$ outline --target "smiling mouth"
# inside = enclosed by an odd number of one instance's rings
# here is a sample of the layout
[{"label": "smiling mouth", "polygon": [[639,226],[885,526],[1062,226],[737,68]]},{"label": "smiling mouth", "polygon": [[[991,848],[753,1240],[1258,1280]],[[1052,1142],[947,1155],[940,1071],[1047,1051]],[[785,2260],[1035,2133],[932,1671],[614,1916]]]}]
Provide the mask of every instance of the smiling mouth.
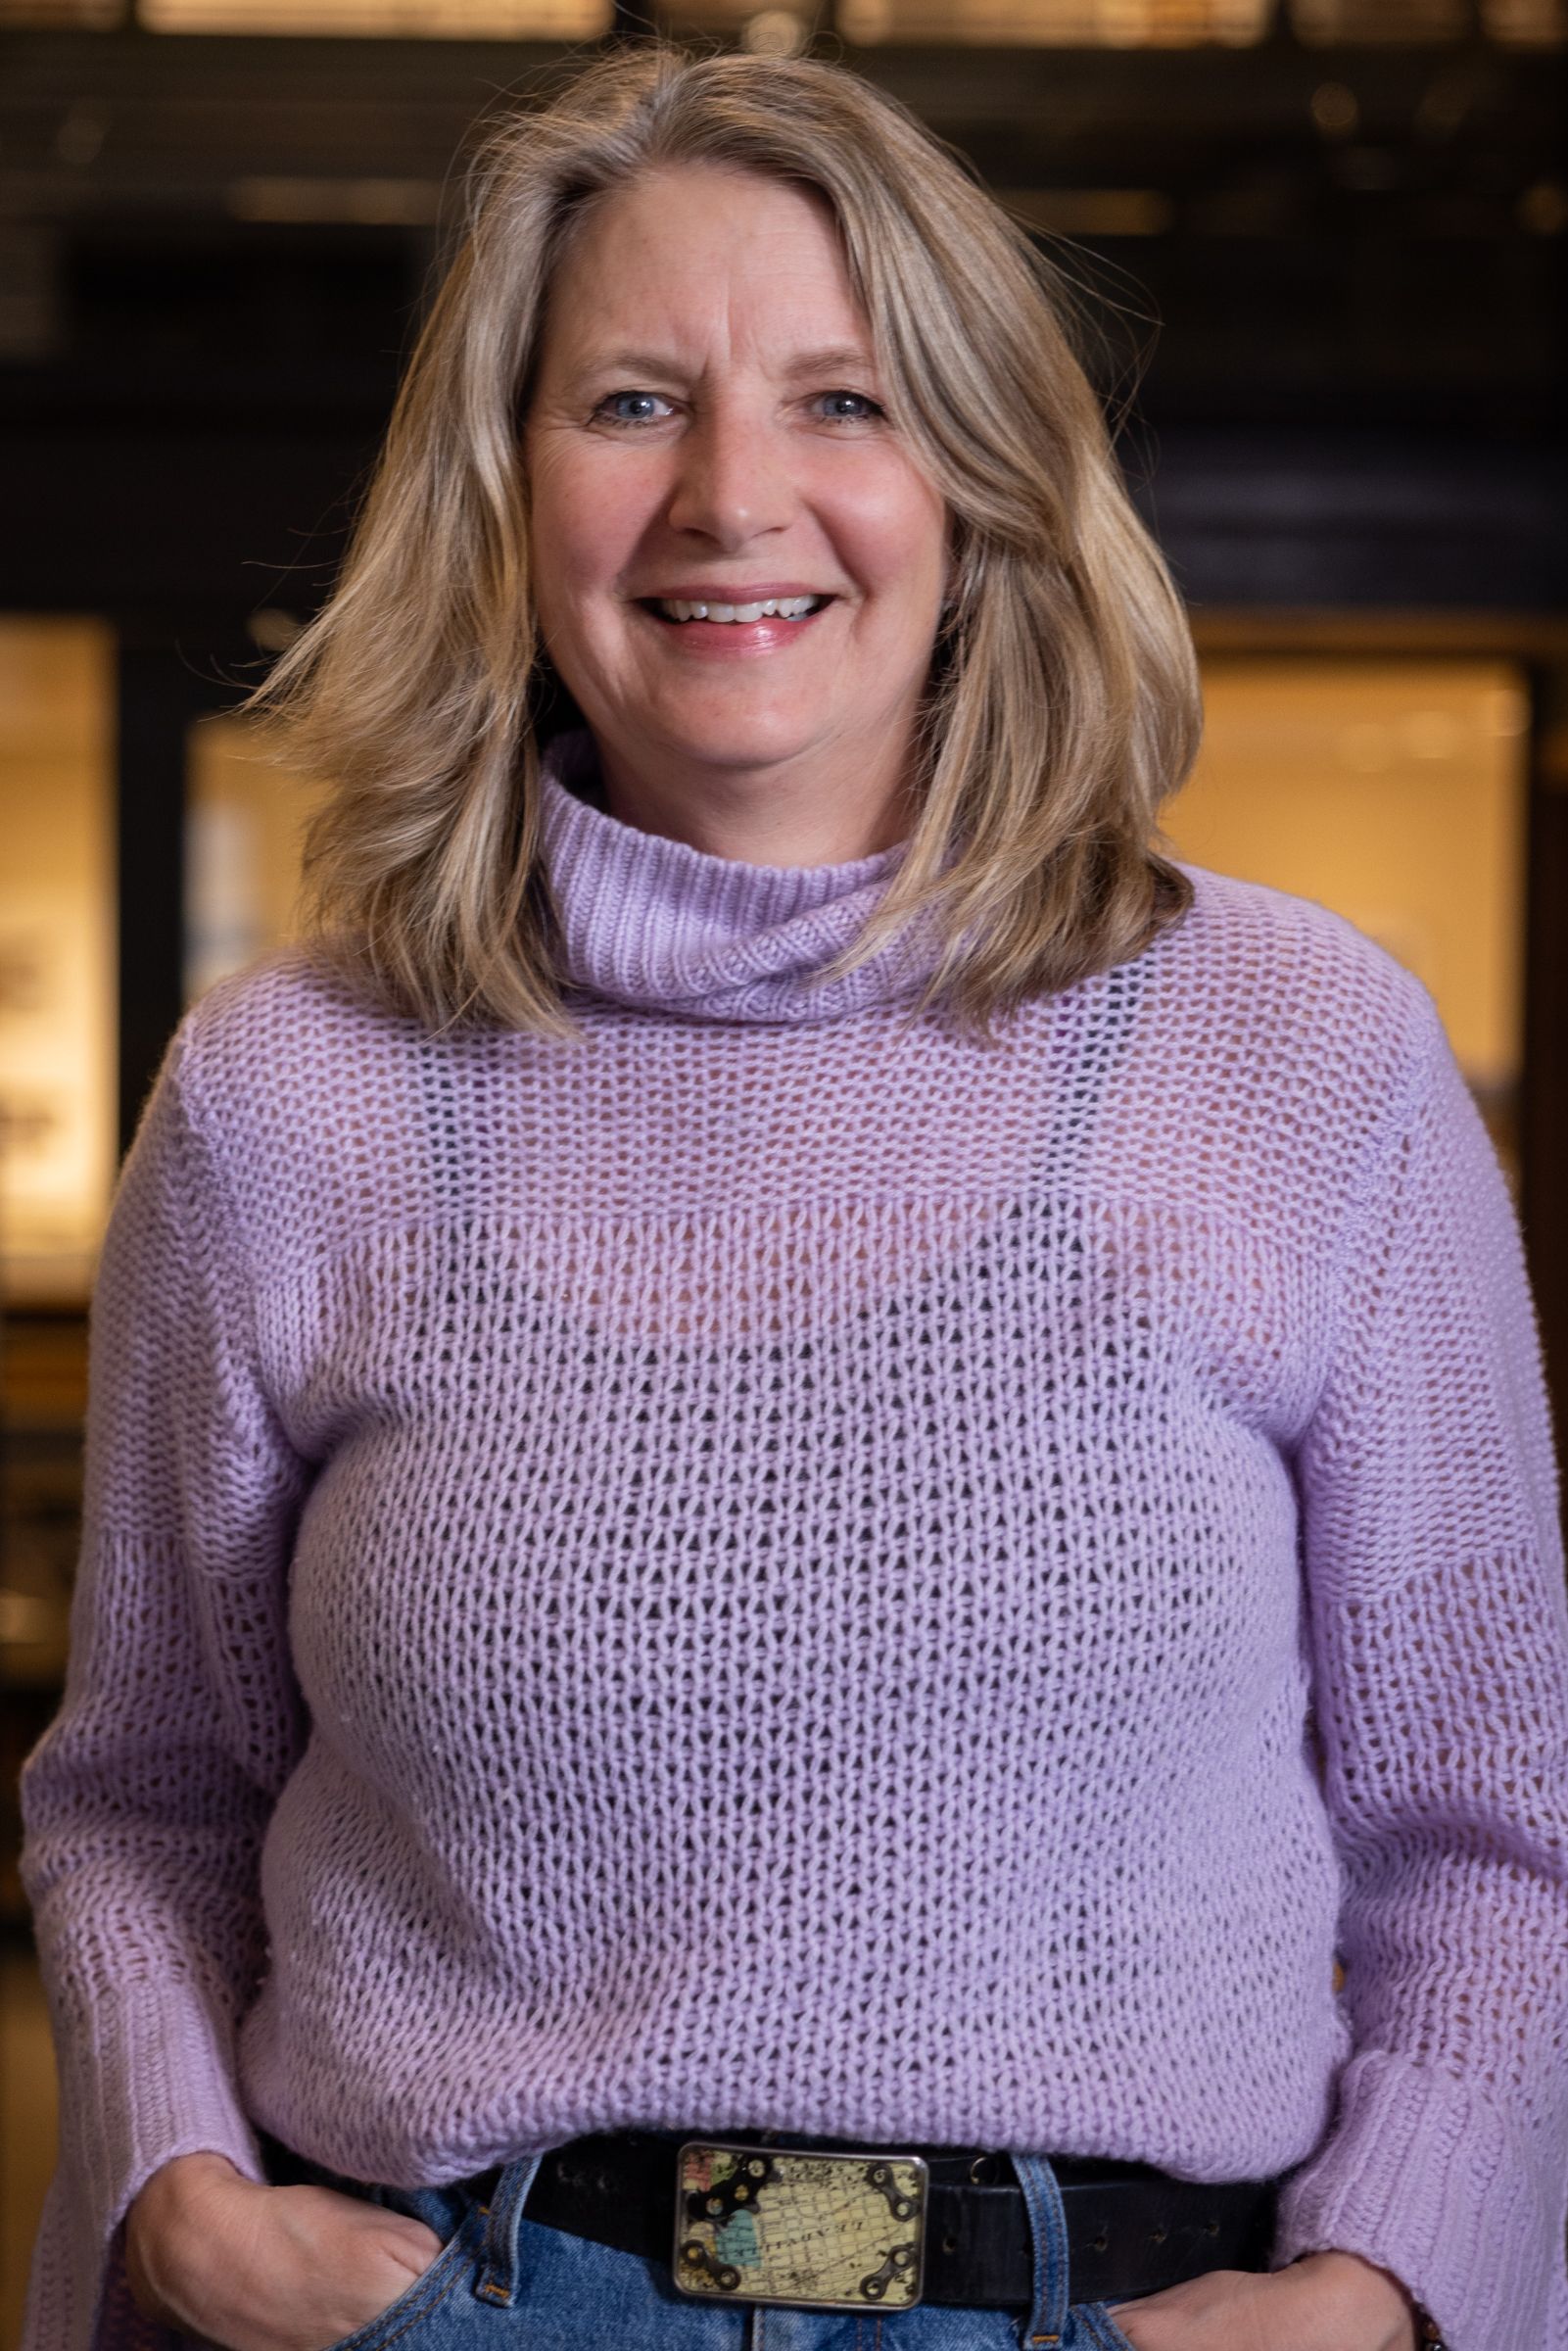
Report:
[{"label": "smiling mouth", "polygon": [[676,599],[645,598],[637,600],[642,609],[673,626],[684,626],[694,620],[727,625],[748,625],[764,619],[797,622],[807,619],[835,600],[830,595],[817,596],[775,599],[742,604],[691,601]]}]

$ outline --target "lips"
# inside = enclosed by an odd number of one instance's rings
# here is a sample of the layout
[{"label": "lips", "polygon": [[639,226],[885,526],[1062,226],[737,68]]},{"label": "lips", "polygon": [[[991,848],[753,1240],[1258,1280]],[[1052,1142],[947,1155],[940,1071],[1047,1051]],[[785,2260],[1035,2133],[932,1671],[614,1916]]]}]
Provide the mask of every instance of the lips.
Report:
[{"label": "lips", "polygon": [[835,592],[822,590],[817,584],[800,580],[726,583],[696,579],[688,582],[664,583],[659,588],[632,600],[643,603],[671,600],[733,604],[809,597],[832,597]]},{"label": "lips", "polygon": [[672,653],[702,659],[766,655],[797,645],[825,622],[826,616],[836,608],[837,598],[831,597],[795,618],[774,613],[750,621],[681,618],[660,611],[656,600],[635,600],[635,608],[647,616]]}]

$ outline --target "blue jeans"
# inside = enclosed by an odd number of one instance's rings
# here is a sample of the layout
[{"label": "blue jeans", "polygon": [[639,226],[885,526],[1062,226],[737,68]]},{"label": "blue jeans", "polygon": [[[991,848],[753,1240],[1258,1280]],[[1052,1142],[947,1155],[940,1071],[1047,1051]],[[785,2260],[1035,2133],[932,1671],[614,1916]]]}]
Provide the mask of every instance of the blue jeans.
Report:
[{"label": "blue jeans", "polygon": [[904,2312],[839,2312],[739,2302],[716,2306],[677,2290],[668,2265],[527,2219],[525,2204],[545,2152],[507,2164],[483,2203],[478,2183],[423,2187],[363,2186],[291,2156],[287,2177],[321,2181],[425,2222],[444,2241],[432,2264],[380,2314],[331,2347],[330,2351],[1133,2351],[1103,2302],[1071,2303],[1065,2215],[1055,2172],[1044,2155],[1014,2153],[1011,2159],[1023,2191],[1033,2246],[1033,2309],[919,2304]]}]

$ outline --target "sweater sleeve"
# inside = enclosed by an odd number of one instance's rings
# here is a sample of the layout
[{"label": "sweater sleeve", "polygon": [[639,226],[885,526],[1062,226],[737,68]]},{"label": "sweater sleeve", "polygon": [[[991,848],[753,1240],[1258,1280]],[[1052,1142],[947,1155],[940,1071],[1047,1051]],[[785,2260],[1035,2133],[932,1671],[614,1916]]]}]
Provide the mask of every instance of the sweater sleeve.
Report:
[{"label": "sweater sleeve", "polygon": [[1565,2204],[1568,2200],[1568,1617],[1552,1442],[1538,1332],[1517,1222],[1496,1154],[1425,990],[1416,1006],[1417,1050],[1356,1213],[1333,1360],[1296,1462],[1322,1789],[1343,1874],[1339,1943],[1352,2042],[1326,2136],[1283,2183],[1271,2268],[1316,2249],[1345,2248],[1393,2273],[1438,2323],[1450,2351],[1568,2351]]},{"label": "sweater sleeve", "polygon": [[257,2183],[268,2178],[234,2081],[234,2034],[265,1959],[257,1864],[265,1823],[299,1750],[303,1708],[288,1661],[285,1574],[307,1468],[284,1438],[260,1380],[233,1221],[191,1113],[190,1068],[200,1004],[173,1035],[119,1176],[91,1296],[81,1533],[63,1703],[22,1766],[23,1872],[51,2017],[60,2091],[60,2147],[30,2265],[22,2351],[119,2351],[167,2340],[131,2304],[123,2276],[121,2220],[134,2194],[161,2164],[178,2154],[214,2149]]}]

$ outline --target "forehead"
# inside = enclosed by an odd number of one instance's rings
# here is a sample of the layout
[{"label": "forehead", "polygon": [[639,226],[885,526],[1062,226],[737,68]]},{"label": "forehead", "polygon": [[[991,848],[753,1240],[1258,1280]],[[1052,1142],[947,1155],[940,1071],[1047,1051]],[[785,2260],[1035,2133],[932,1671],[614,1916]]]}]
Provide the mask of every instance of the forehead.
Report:
[{"label": "forehead", "polygon": [[663,167],[595,201],[573,229],[552,275],[546,306],[546,340],[576,356],[634,340],[639,351],[672,350],[687,342],[737,342],[774,349],[789,345],[856,347],[871,355],[871,336],[854,299],[832,208],[816,189],[727,166],[691,164]]}]

